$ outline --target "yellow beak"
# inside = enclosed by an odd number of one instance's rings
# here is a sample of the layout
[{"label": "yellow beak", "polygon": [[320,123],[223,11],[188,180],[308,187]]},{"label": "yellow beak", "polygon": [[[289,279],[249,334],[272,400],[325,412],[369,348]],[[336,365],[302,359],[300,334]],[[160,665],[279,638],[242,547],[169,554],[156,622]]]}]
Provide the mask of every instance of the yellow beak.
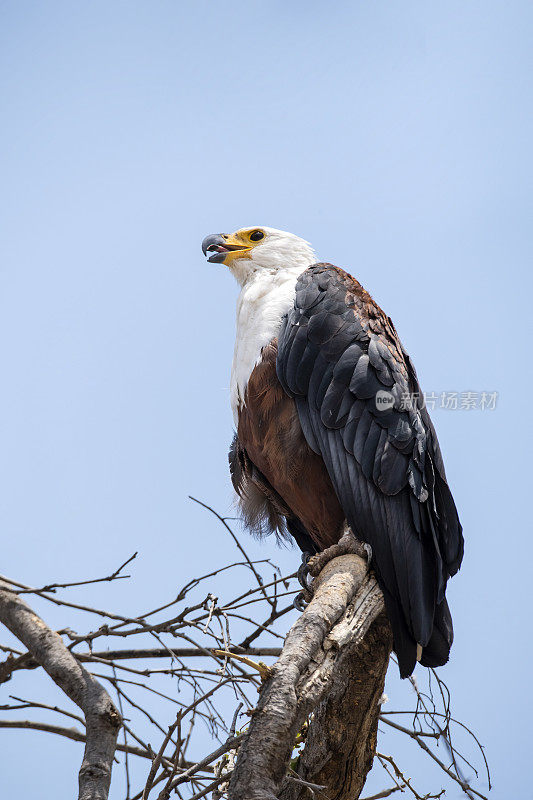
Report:
[{"label": "yellow beak", "polygon": [[225,265],[229,265],[233,259],[247,257],[251,248],[249,244],[240,239],[239,234],[213,234],[208,236],[203,240],[202,247],[205,256],[209,252],[214,253],[207,260],[212,263],[221,263]]}]

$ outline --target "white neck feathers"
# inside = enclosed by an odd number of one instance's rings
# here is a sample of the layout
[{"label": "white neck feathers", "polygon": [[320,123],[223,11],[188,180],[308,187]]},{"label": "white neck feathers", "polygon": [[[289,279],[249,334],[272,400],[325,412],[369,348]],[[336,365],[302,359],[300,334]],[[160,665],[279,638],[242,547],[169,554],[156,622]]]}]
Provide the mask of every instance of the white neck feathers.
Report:
[{"label": "white neck feathers", "polygon": [[283,317],[293,307],[296,281],[301,273],[308,267],[310,262],[306,264],[283,269],[272,270],[262,269],[255,271],[243,285],[237,301],[236,326],[236,337],[231,375],[230,396],[235,425],[238,425],[238,411],[243,402],[247,383],[253,369],[260,359],[262,350],[273,338],[277,337]]}]

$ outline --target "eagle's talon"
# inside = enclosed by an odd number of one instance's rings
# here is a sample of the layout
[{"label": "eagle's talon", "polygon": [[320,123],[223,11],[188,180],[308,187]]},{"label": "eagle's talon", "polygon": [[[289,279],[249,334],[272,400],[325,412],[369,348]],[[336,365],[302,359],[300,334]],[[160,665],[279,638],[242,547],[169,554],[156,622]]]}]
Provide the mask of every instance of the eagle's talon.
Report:
[{"label": "eagle's talon", "polygon": [[367,563],[369,566],[372,560],[373,554],[373,553],[371,545],[367,543],[363,543],[363,548],[366,554]]},{"label": "eagle's talon", "polygon": [[294,597],[293,602],[293,607],[297,610],[301,612],[305,611],[306,608],[313,596],[307,591],[305,590],[300,592]]},{"label": "eagle's talon", "polygon": [[297,578],[304,591],[310,592],[311,580],[308,565],[309,560],[311,557],[311,553],[307,552],[302,552],[302,562],[300,566],[297,571]]}]

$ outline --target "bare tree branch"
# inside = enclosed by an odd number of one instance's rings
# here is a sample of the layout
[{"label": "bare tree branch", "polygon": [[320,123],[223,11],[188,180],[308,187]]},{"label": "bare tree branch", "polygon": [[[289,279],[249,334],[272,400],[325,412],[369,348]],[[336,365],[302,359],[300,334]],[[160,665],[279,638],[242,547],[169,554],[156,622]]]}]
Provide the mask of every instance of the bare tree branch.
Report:
[{"label": "bare tree branch", "polygon": [[75,658],[66,647],[59,635],[52,631],[36,613],[5,583],[0,583],[0,621],[19,639],[55,682],[85,714],[87,737],[83,761],[79,773],[79,800],[107,800],[110,785],[112,764],[118,735],[122,720],[107,692],[96,680]]},{"label": "bare tree branch", "polygon": [[[9,729],[28,729],[51,733],[79,742],[86,743],[87,739],[86,735],[76,728],[72,727],[68,728],[63,726],[31,720],[8,720],[2,719],[0,722],[0,729],[4,728]],[[148,759],[152,758],[148,750],[143,750],[142,748],[131,745],[126,746],[122,744],[117,744],[116,750]]]},{"label": "bare tree branch", "polygon": [[[74,655],[81,661],[90,661],[94,658],[105,659],[111,661],[130,659],[161,658],[169,658],[169,653],[168,648],[145,648],[147,649],[129,650],[102,651],[90,653],[75,653]],[[244,648],[236,645],[231,647],[229,651],[246,656],[271,656],[278,657],[281,653],[281,647],[260,647],[256,648],[252,647]],[[205,652],[199,648],[176,648],[172,647],[172,655],[182,658],[199,657],[205,657]]]},{"label": "bare tree branch", "polygon": [[91,585],[102,582],[110,582],[119,579],[128,579],[131,575],[120,575],[121,571],[131,562],[137,557],[138,553],[136,552],[125,561],[113,572],[106,576],[94,579],[89,579],[81,581],[62,583],[52,583],[37,589],[20,589],[14,590],[18,594],[37,593],[37,594],[45,592],[54,593],[57,589],[77,587],[87,585]]}]

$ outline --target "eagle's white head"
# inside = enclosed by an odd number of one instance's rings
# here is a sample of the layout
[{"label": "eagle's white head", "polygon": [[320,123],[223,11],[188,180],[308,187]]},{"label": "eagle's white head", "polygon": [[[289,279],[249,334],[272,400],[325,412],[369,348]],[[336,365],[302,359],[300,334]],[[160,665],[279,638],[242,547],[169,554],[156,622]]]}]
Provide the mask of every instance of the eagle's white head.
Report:
[{"label": "eagle's white head", "polygon": [[224,264],[229,268],[242,287],[259,271],[274,273],[280,270],[294,270],[303,271],[317,260],[314,251],[305,240],[293,234],[267,227],[260,226],[243,228],[231,234],[213,234],[206,237],[202,244],[203,254],[212,253],[207,261]]}]

